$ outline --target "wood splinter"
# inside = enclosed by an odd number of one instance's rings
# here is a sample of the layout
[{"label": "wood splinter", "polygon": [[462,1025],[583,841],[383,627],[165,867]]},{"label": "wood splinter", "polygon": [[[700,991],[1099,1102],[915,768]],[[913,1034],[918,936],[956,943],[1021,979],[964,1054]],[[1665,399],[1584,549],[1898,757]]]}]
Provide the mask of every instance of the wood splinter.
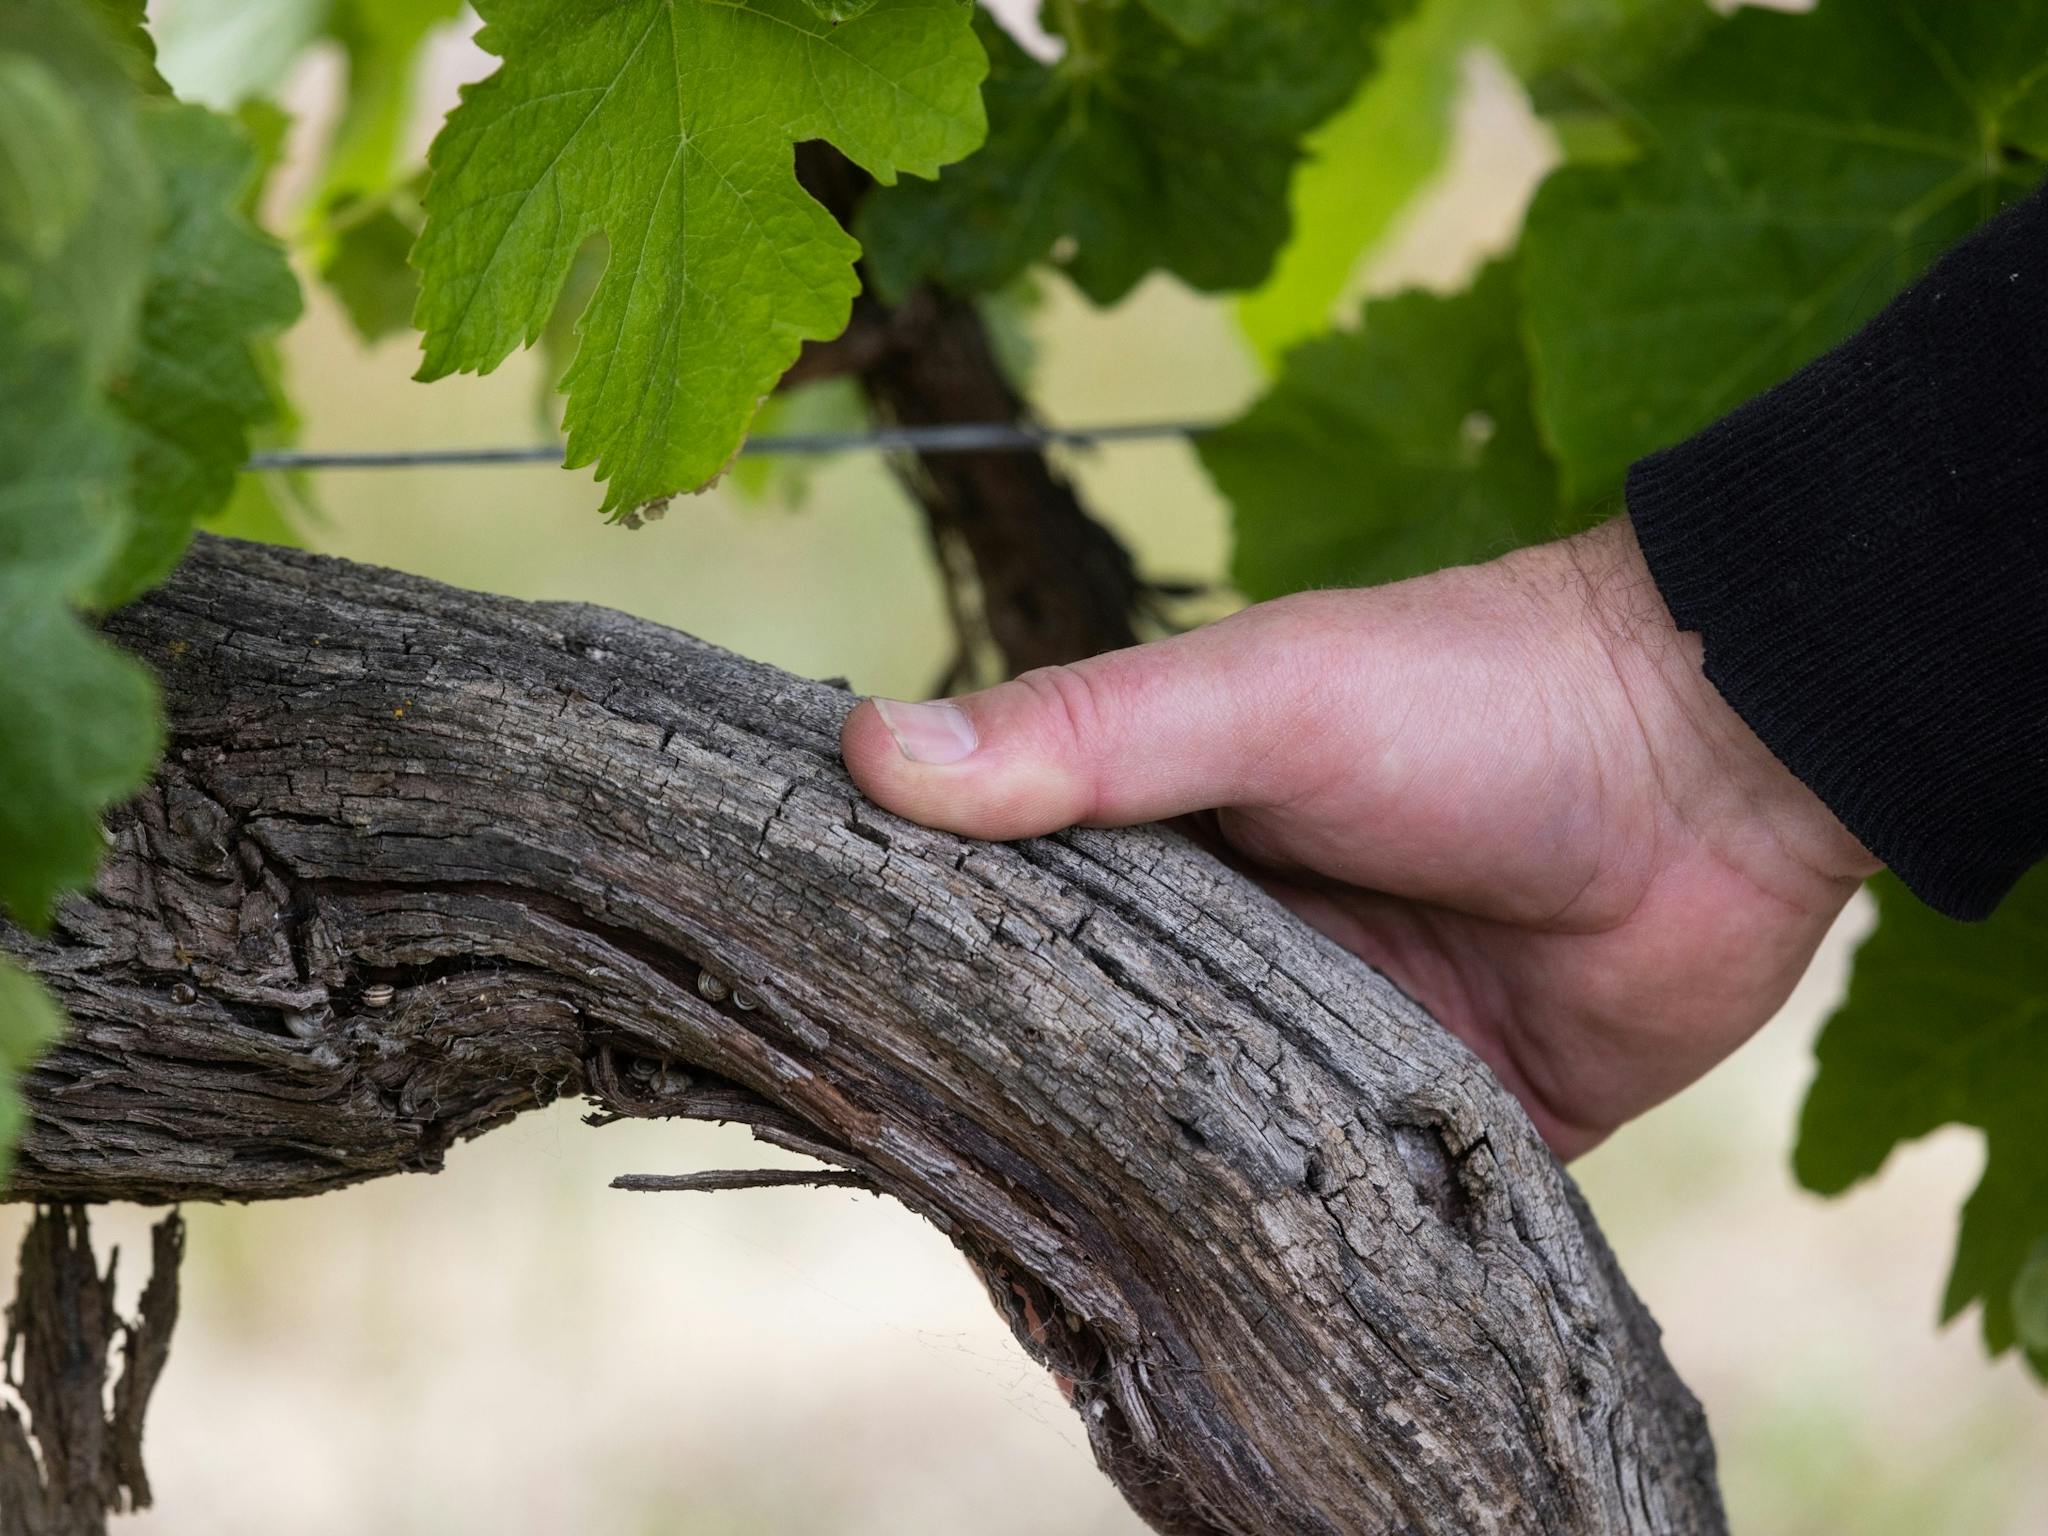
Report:
[{"label": "wood splinter", "polygon": [[777,1187],[849,1187],[872,1193],[878,1192],[868,1176],[849,1170],[758,1169],[754,1170],[718,1170],[676,1175],[646,1174],[617,1176],[610,1185],[614,1189],[635,1192],[718,1192]]}]

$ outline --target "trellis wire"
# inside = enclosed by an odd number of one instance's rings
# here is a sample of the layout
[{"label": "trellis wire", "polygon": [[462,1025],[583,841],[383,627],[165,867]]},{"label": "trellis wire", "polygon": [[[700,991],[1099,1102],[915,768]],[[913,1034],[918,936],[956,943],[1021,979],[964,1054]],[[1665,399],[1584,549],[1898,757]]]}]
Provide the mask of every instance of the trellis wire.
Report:
[{"label": "trellis wire", "polygon": [[[1213,429],[1216,423],[1200,421],[1154,421],[1067,428],[1015,423],[962,423],[880,428],[870,431],[770,435],[749,439],[739,451],[746,456],[822,455],[849,452],[907,451],[920,453],[1031,452],[1053,446],[1087,448],[1107,443],[1172,438],[1195,438]],[[404,450],[330,451],[275,450],[252,454],[244,466],[250,470],[326,470],[539,464],[560,462],[564,454],[561,445]]]}]

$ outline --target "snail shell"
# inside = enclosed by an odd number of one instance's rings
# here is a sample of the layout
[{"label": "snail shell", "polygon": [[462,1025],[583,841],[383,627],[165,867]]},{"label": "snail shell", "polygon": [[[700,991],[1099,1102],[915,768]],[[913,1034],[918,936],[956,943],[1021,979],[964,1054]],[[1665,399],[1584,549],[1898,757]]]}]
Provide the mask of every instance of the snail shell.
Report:
[{"label": "snail shell", "polygon": [[302,1009],[288,1009],[283,1013],[284,1022],[289,1033],[299,1040],[308,1040],[317,1036],[332,1016],[330,1008],[324,1004]]},{"label": "snail shell", "polygon": [[366,987],[362,995],[362,1000],[365,1006],[372,1009],[382,1009],[388,1007],[395,999],[395,989],[393,985],[380,983]]}]

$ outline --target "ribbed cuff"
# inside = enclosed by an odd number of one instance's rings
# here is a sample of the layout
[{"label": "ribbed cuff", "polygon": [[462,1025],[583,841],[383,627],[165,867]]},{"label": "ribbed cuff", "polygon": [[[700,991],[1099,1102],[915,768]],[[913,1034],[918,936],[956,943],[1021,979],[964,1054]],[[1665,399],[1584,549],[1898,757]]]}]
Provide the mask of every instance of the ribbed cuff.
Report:
[{"label": "ribbed cuff", "polygon": [[2038,196],[1959,247],[1850,342],[1687,442],[1638,462],[1627,481],[1628,508],[1649,568],[1679,628],[1702,634],[1707,676],[1776,756],[1924,901],[1955,918],[1982,918],[2048,849],[2048,217]]}]

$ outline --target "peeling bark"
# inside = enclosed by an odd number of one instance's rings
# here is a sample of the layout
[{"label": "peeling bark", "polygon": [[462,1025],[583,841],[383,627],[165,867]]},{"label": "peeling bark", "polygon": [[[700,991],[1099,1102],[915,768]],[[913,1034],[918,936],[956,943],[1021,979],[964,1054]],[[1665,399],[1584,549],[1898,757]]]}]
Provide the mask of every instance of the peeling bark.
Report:
[{"label": "peeling bark", "polygon": [[[136,1321],[126,1324],[115,1314],[116,1253],[102,1275],[94,1255],[84,1206],[39,1209],[21,1249],[15,1301],[7,1310],[4,1377],[20,1406],[0,1400],[0,1536],[103,1536],[108,1514],[146,1508],[153,1501],[141,1455],[146,1406],[164,1367],[178,1310],[178,1275],[185,1229],[175,1213],[158,1223],[152,1233],[152,1273],[141,1296]],[[117,1339],[124,1361],[109,1413],[103,1390]]]},{"label": "peeling bark", "polygon": [[1028,1351],[1066,1380],[1102,1467],[1157,1528],[1197,1536],[1372,1532],[1715,1532],[1722,1526],[1705,1425],[1564,1172],[1487,1069],[1394,988],[1191,844],[1163,830],[1084,831],[1013,845],[977,844],[896,820],[860,798],[840,768],[835,735],[849,696],[594,607],[522,604],[292,552],[202,538],[179,575],[108,625],[164,678],[172,745],[155,786],[110,820],[111,854],[95,892],[65,905],[52,938],[4,937],[57,990],[77,1026],[28,1079],[34,1124],[17,1161],[16,1199],[165,1201],[303,1196],[392,1172],[436,1169],[449,1145],[562,1095],[589,1095],[604,1114],[738,1119],[775,1144],[810,1153],[936,1221],[973,1263]]}]

